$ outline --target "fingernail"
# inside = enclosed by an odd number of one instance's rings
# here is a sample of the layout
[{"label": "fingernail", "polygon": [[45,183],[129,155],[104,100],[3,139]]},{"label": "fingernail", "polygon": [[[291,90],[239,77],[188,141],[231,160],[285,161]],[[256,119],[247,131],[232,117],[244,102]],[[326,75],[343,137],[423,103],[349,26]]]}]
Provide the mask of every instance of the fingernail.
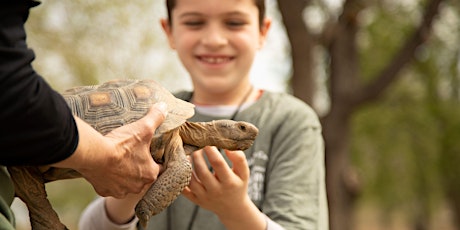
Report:
[{"label": "fingernail", "polygon": [[167,116],[168,112],[167,108],[167,104],[164,102],[159,102],[157,103],[156,104],[156,108],[157,108],[162,112],[165,117]]}]

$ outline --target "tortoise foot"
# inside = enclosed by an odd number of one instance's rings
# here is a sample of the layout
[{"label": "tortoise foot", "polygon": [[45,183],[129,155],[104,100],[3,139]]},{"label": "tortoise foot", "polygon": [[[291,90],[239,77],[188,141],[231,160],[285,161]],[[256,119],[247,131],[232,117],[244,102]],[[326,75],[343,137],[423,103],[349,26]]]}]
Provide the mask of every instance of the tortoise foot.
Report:
[{"label": "tortoise foot", "polygon": [[145,228],[151,216],[153,216],[159,213],[165,209],[179,196],[182,191],[190,182],[192,173],[192,167],[190,163],[182,153],[183,158],[179,161],[175,162],[166,169],[138,203],[135,209],[136,216],[139,218],[140,224]]}]

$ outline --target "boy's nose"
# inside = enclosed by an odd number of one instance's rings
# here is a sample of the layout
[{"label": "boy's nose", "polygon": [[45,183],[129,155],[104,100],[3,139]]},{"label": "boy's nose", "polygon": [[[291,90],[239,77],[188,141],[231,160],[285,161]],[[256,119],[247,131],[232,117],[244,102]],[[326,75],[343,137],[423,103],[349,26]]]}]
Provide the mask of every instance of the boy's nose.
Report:
[{"label": "boy's nose", "polygon": [[227,41],[228,41],[226,37],[224,32],[217,28],[213,26],[210,26],[205,32],[203,36],[201,41],[203,45],[211,47],[219,47],[225,45],[226,45]]}]

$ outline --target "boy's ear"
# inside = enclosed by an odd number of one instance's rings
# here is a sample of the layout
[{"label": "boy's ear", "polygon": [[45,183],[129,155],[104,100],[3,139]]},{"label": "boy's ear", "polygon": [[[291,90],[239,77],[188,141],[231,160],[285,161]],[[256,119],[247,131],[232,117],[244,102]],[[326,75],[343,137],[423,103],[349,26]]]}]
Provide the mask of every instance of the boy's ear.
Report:
[{"label": "boy's ear", "polygon": [[172,29],[170,25],[168,20],[166,19],[161,19],[160,22],[164,32],[168,39],[168,42],[171,48],[174,49],[176,49],[175,48],[172,36]]},{"label": "boy's ear", "polygon": [[268,32],[271,26],[271,19],[267,18],[265,18],[262,25],[260,25],[260,33],[259,48],[262,48],[266,39]]}]

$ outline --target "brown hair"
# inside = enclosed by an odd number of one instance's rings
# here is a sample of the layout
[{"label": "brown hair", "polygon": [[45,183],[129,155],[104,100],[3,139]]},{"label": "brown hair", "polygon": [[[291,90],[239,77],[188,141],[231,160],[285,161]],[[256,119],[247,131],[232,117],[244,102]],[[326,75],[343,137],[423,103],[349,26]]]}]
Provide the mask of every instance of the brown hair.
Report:
[{"label": "brown hair", "polygon": [[[265,0],[253,0],[255,4],[259,11],[259,25],[261,26],[265,17]],[[166,0],[167,13],[168,19],[167,19],[169,24],[172,25],[172,19],[171,14],[172,16],[172,11],[174,8],[176,4],[176,0]]]}]

